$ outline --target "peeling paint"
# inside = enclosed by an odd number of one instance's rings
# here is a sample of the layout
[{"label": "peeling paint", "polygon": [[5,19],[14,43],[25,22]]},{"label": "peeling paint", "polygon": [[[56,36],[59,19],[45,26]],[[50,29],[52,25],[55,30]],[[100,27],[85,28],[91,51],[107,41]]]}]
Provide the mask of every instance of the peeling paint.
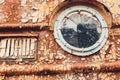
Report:
[{"label": "peeling paint", "polygon": [[6,1],[4,0],[0,0],[0,4],[4,3]]},{"label": "peeling paint", "polygon": [[[72,65],[76,63],[92,63],[97,62],[95,63],[102,62],[109,62],[112,60],[120,60],[120,29],[116,28],[118,29],[109,29],[113,31],[113,36],[111,32],[109,36],[109,38],[105,46],[99,51],[95,54],[90,56],[84,57],[80,57],[69,54],[62,49],[56,42],[52,31],[47,30],[49,29],[38,31],[39,35],[38,40],[39,38],[38,52],[37,56],[37,60],[34,62],[20,62],[10,63],[13,64],[17,64],[17,66],[16,65],[10,70],[17,70],[17,67],[19,65],[23,65],[28,64],[33,65],[32,67],[28,68],[28,66],[22,67],[18,68],[21,70],[28,70],[29,72],[29,69],[34,68],[36,71],[39,67],[40,66],[45,64],[49,65],[52,64],[62,64],[62,66],[61,65],[55,68],[58,69],[62,69],[60,68],[62,67],[66,67],[67,64],[67,69],[69,69],[70,65]],[[44,24],[44,22],[47,22],[48,23],[49,18],[53,11],[56,7],[57,6],[62,2],[65,0],[21,0],[21,3],[17,3],[20,1],[18,0],[6,0],[6,2],[3,1],[5,0],[0,0],[0,23],[23,23],[21,24],[28,23],[32,23],[37,24],[35,23],[40,23]],[[15,80],[23,79],[28,80],[28,78],[32,80],[36,79],[37,80],[45,79],[45,80],[49,78],[49,79],[54,80],[64,80],[68,79],[75,80],[84,79],[82,80],[91,79],[89,78],[97,80],[98,79],[115,80],[117,76],[117,74],[111,73],[104,73],[98,72],[100,73],[91,73],[87,74],[81,73],[63,74],[59,74],[53,78],[50,77],[44,78],[45,76],[27,75],[15,76],[5,78],[5,79],[10,80],[14,79]],[[120,0],[96,0],[102,3],[111,11],[113,19],[113,23],[117,25],[120,25]],[[10,67],[6,62],[4,62],[0,64],[3,66]],[[2,67],[1,66],[1,70],[6,71],[6,68]],[[0,77],[0,79],[4,79],[4,75],[3,77]],[[39,69],[42,70],[43,68]],[[112,38],[115,37],[115,39]],[[63,69],[65,69],[65,68],[61,68]],[[93,68],[92,68],[93,70],[95,69]]]},{"label": "peeling paint", "polygon": [[120,0],[113,0],[115,1],[111,0],[96,0],[103,4],[109,9],[112,14],[113,19],[113,23],[117,25],[120,25],[120,19],[119,21],[120,18],[120,14],[119,16],[120,12],[120,8],[118,7],[120,3]]}]

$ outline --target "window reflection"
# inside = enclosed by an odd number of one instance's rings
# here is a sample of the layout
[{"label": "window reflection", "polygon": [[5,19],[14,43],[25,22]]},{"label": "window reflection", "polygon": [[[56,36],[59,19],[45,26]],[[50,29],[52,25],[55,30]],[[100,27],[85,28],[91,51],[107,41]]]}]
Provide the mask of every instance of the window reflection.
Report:
[{"label": "window reflection", "polygon": [[94,17],[91,13],[85,12],[80,12],[82,13],[76,12],[74,12],[70,14],[65,17],[61,25],[61,32],[63,36],[63,37],[65,40],[67,42],[72,46],[80,48],[85,48],[89,47],[93,45],[99,40],[101,32],[101,29],[100,24],[96,17]]}]

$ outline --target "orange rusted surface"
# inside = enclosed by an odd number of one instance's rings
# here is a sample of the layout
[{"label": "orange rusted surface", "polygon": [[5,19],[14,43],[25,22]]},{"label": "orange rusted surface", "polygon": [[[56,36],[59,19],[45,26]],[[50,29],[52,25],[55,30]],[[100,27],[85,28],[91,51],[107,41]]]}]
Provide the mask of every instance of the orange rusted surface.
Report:
[{"label": "orange rusted surface", "polygon": [[2,74],[6,74],[10,75],[8,74],[14,75],[14,74],[18,75],[25,74],[35,74],[46,71],[47,72],[59,73],[66,72],[70,72],[74,71],[79,72],[100,72],[98,71],[103,72],[116,72],[114,71],[119,72],[120,70],[120,62],[118,61],[113,61],[109,62],[98,62],[82,63],[76,63],[72,64],[74,63],[68,64],[61,64],[63,65],[59,64],[55,65],[57,64],[49,64],[49,66],[46,64],[42,65],[38,63],[34,64],[35,65],[26,64],[22,64],[8,65],[4,65],[4,64],[1,66],[0,67],[1,68],[0,73]]},{"label": "orange rusted surface", "polygon": [[21,0],[14,0],[16,1],[12,0],[6,0],[6,2],[11,3],[18,3],[19,5],[20,1]]},{"label": "orange rusted surface", "polygon": [[38,37],[38,33],[34,33],[26,32],[24,33],[15,33],[17,34],[13,33],[0,33],[0,37]]},{"label": "orange rusted surface", "polygon": [[[64,0],[51,0],[45,1],[29,0],[5,0],[4,2],[0,4],[1,8],[0,9],[1,12],[0,13],[1,18],[0,23],[7,23],[11,24],[12,23],[17,23],[15,24],[20,23],[24,24],[27,23],[41,23],[43,24],[47,22],[47,23],[51,23],[49,22],[49,18],[50,18],[52,13],[53,13],[55,8],[58,6],[62,5],[62,2],[64,2]],[[113,24],[118,25],[120,24],[119,13],[120,13],[119,4],[120,6],[119,0],[114,1],[108,0],[96,0],[100,3],[104,4],[104,6],[106,6],[109,10],[112,15],[113,20]],[[92,0],[91,3],[93,2],[94,4],[95,0]],[[74,0],[72,1],[76,1],[78,0]],[[38,26],[42,26],[44,25],[40,25]],[[85,0],[86,2],[88,1],[86,0]],[[81,1],[83,0],[79,0]]]},{"label": "orange rusted surface", "polygon": [[[0,37],[15,37],[13,36],[19,37],[23,36],[24,37],[37,37],[38,41],[38,52],[35,61],[21,61],[17,60],[19,61],[0,61],[0,75],[1,73],[0,79],[11,80],[23,80],[21,79],[30,80],[68,80],[66,79],[75,80],[80,80],[81,77],[84,80],[90,79],[90,76],[92,75],[94,80],[103,79],[112,80],[119,79],[119,73],[114,73],[114,71],[119,72],[120,70],[120,61],[119,63],[120,57],[120,31],[119,27],[120,23],[120,6],[119,0],[114,0],[116,1],[110,0],[93,0],[88,2],[96,4],[96,2],[101,4],[105,6],[110,10],[108,11],[102,6],[102,10],[110,14],[106,14],[104,15],[105,19],[109,24],[109,36],[107,41],[103,48],[97,52],[96,53],[96,54],[84,57],[80,57],[73,55],[72,55],[65,51],[59,46],[55,40],[53,33],[53,29],[54,27],[52,24],[52,30],[50,23],[54,24],[54,19],[53,21],[51,17],[55,14],[55,18],[57,16],[56,11],[59,6],[63,5],[63,2],[67,3],[72,0],[69,0],[66,2],[67,0],[1,0],[4,2],[0,2],[0,29],[1,27],[0,33]],[[40,75],[44,75],[48,74],[51,76],[37,76],[37,74]],[[9,75],[20,75],[22,76],[6,76]],[[56,74],[50,75],[51,73],[49,72],[58,73]],[[113,19],[111,19],[110,15],[111,14]],[[17,31],[14,31],[15,28],[17,28]],[[64,73],[65,72],[73,72],[71,73]],[[89,0],[84,0],[84,2],[88,1]],[[59,73],[63,73],[65,74],[57,74]],[[108,20],[108,16],[109,18],[111,20]],[[87,72],[89,73],[85,74],[83,74]],[[73,0],[73,1],[77,1],[78,0]],[[7,28],[11,28],[10,30]],[[90,74],[90,72],[94,72],[92,73]],[[100,8],[101,10],[101,5]],[[25,30],[23,29],[26,28]],[[3,31],[1,30],[4,29]]]},{"label": "orange rusted surface", "polygon": [[[7,62],[1,61],[0,64],[1,69],[0,73],[7,73],[11,72],[11,74],[14,73],[18,73],[18,74],[22,73],[26,74],[31,73],[35,73],[48,70],[51,71],[56,72],[69,71],[67,72],[74,70],[79,70],[84,69],[86,72],[88,68],[88,70],[89,72],[89,69],[95,71],[100,71],[105,69],[107,71],[113,71],[118,70],[118,72],[120,68],[119,65],[120,65],[119,60],[120,58],[119,53],[120,55],[119,50],[120,46],[118,45],[120,44],[119,39],[120,36],[118,35],[114,35],[114,39],[112,35],[110,35],[109,39],[106,44],[100,51],[93,55],[86,57],[80,57],[72,55],[66,52],[62,49],[61,48],[56,42],[53,35],[53,32],[46,29],[42,29],[39,34],[38,43],[38,51],[37,58],[36,60],[31,62],[19,61],[19,60],[16,62]],[[5,66],[7,67],[2,67]],[[92,69],[93,68],[95,69]]]},{"label": "orange rusted surface", "polygon": [[17,1],[11,0],[6,0],[6,1],[3,5],[3,9],[2,7],[4,18],[5,16],[6,23],[18,23],[20,19],[20,18],[19,14],[21,10],[20,5],[20,1],[16,0]]},{"label": "orange rusted surface", "polygon": [[85,80],[115,80],[115,79],[119,80],[120,77],[119,76],[120,74],[118,73],[109,73],[111,72],[107,73],[101,73],[103,72],[95,73],[79,73],[73,72],[75,73],[65,73],[57,74],[55,77],[54,73],[51,77],[51,75],[43,75],[45,76],[39,75],[26,75],[12,76],[4,77],[6,76],[1,76],[1,79],[14,80],[19,80],[23,79],[24,80],[29,80],[27,79],[32,80],[82,80],[80,79]]}]

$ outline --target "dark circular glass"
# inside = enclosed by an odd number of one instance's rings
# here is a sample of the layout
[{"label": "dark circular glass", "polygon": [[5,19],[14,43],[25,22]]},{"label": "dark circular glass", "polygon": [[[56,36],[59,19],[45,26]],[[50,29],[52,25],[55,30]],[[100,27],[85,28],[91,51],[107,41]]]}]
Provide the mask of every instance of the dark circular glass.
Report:
[{"label": "dark circular glass", "polygon": [[80,11],[76,11],[74,12],[73,12],[67,15],[63,20],[61,24],[61,32],[64,39],[64,40],[72,46],[79,48],[87,48],[92,46],[93,45],[99,40],[102,30],[100,26],[100,22],[98,20],[95,16],[88,12],[83,11],[79,12]]}]

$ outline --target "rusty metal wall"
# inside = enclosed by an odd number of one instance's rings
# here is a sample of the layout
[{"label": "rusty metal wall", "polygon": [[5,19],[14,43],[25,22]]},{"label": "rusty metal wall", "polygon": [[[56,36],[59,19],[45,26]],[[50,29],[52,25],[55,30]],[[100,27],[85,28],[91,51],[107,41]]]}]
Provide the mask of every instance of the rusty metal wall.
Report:
[{"label": "rusty metal wall", "polygon": [[[26,62],[10,62],[12,63],[6,62],[0,62],[0,70],[1,76],[2,74],[1,79],[10,80],[19,80],[23,79],[28,80],[28,78],[32,80],[36,79],[37,80],[47,80],[48,78],[52,80],[56,79],[61,80],[67,80],[69,75],[70,76],[69,78],[75,78],[70,80],[76,80],[76,77],[81,76],[82,79],[83,77],[83,80],[87,80],[88,79],[90,75],[95,76],[94,79],[98,79],[103,80],[101,79],[112,80],[119,80],[119,73],[112,73],[114,72],[108,73],[101,73],[103,72],[97,73],[90,73],[86,74],[80,73],[86,70],[86,72],[88,67],[90,69],[89,72],[92,71],[116,71],[120,71],[120,61],[119,63],[120,55],[120,31],[119,27],[120,23],[120,0],[96,0],[99,2],[103,4],[109,9],[112,14],[113,19],[113,23],[114,25],[118,25],[118,27],[114,26],[112,26],[116,28],[111,28],[109,34],[110,32],[109,37],[107,42],[103,48],[95,54],[87,57],[80,57],[72,55],[66,52],[57,44],[53,35],[53,31],[50,31],[49,28],[50,27],[46,28],[43,26],[48,26],[49,24],[49,20],[50,16],[54,10],[57,5],[61,4],[64,0],[0,0],[0,25],[1,27],[6,26],[18,26],[21,28],[22,25],[30,26],[29,25],[35,26],[39,26],[43,27],[40,31],[36,31],[39,35],[38,40],[38,49],[37,60],[32,62],[24,61]],[[60,74],[53,76],[56,77],[52,79],[53,75],[50,77],[40,78],[44,76],[40,76],[32,75],[27,76],[23,75],[19,76],[12,76],[4,77],[4,75],[9,74],[31,74],[40,72],[45,70],[45,71],[49,70],[55,72],[67,71],[71,71],[72,69],[76,69],[79,73],[64,74]],[[71,67],[74,66],[75,68]],[[84,68],[83,70],[80,69]]]},{"label": "rusty metal wall", "polygon": [[[54,12],[55,7],[62,3],[62,2],[66,0],[39,0],[41,1],[37,0],[15,0],[17,1],[9,0],[1,0],[0,3],[0,23],[27,23],[29,22],[30,23],[42,22],[41,26],[42,25],[48,25],[45,23],[48,23],[48,20],[52,12]],[[109,9],[112,14],[113,20],[113,24],[118,25],[120,25],[120,0],[96,0],[99,2],[103,4]],[[93,1],[95,0],[91,0]]]},{"label": "rusty metal wall", "polygon": [[14,76],[16,75],[12,76],[4,77],[6,76],[0,76],[0,79],[3,80],[29,80],[27,79],[32,80],[120,80],[120,75],[119,77],[120,73],[109,73],[111,72],[107,73],[101,73],[103,72],[94,73],[79,73],[73,72],[75,73],[65,73],[59,74],[53,75],[55,74],[51,75],[24,75]]}]

